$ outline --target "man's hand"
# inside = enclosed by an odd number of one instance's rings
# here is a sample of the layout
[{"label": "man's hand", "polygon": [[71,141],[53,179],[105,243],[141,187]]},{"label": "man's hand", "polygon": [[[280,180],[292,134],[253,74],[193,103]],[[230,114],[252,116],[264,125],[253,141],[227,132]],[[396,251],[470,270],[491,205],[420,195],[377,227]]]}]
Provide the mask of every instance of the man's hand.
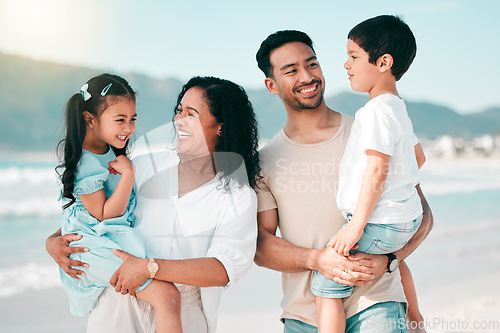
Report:
[{"label": "man's hand", "polygon": [[74,234],[70,234],[62,236],[56,234],[49,236],[46,241],[46,250],[51,256],[54,260],[68,275],[72,277],[80,280],[79,275],[85,275],[85,272],[81,270],[72,268],[73,267],[81,266],[82,267],[89,267],[89,265],[80,261],[70,259],[69,257],[70,253],[87,252],[89,248],[81,247],[73,247],[69,246],[70,242],[75,241],[81,239],[81,235]]},{"label": "man's hand", "polygon": [[122,251],[114,249],[114,254],[123,259],[123,263],[113,275],[110,280],[111,286],[115,287],[115,292],[120,292],[124,295],[126,294],[135,295],[136,289],[142,285],[149,277],[147,267],[149,260],[147,259],[142,259]]},{"label": "man's hand", "polygon": [[[383,255],[379,255],[369,254],[361,252],[357,252],[346,259],[348,263],[347,266],[349,271],[345,272],[335,270],[335,276],[333,280],[341,284],[355,286],[365,285],[371,282],[370,281],[386,272],[388,260],[387,256]],[[370,276],[371,280],[366,283],[366,275]]]},{"label": "man's hand", "polygon": [[315,250],[314,260],[312,269],[319,271],[321,273],[326,277],[344,285],[357,286],[362,286],[370,283],[375,276],[372,269],[378,265],[367,257],[362,260],[350,260],[344,256],[340,255],[329,246],[328,246],[320,250]]}]

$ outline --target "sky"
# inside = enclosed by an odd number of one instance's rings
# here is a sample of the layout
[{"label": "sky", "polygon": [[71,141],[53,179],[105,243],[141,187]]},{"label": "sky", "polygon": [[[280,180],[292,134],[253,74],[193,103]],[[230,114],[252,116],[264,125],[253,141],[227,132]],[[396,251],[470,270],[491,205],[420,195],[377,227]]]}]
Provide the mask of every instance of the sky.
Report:
[{"label": "sky", "polygon": [[186,0],[180,1],[140,0],[0,0],[0,52],[36,59],[87,67],[120,74],[139,73],[158,79],[175,78],[185,82],[194,75],[213,75],[234,81],[247,89],[264,89],[264,77],[256,65],[255,54],[263,40],[276,30],[293,29],[304,31],[312,38],[326,81],[326,96],[345,91],[351,91],[345,68],[347,35],[350,29],[363,20],[382,14],[400,15],[409,25],[417,39],[417,56],[409,70],[398,83],[399,94],[406,100],[430,102],[449,107],[461,113],[477,112],[493,106],[500,106],[499,80],[500,76],[500,19],[500,0],[438,0],[334,1],[258,0],[248,1]]}]

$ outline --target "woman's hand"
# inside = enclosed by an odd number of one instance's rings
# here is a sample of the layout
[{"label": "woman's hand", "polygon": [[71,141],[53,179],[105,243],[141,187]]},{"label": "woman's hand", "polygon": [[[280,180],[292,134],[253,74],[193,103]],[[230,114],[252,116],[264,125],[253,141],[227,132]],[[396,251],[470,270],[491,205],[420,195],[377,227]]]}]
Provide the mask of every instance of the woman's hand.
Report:
[{"label": "woman's hand", "polygon": [[60,267],[70,276],[74,278],[79,279],[78,275],[85,275],[84,271],[72,268],[73,267],[81,266],[84,267],[89,267],[89,265],[80,261],[70,259],[69,257],[70,253],[87,252],[89,248],[81,247],[69,247],[70,242],[78,240],[83,236],[75,234],[70,234],[62,236],[56,232],[56,233],[48,237],[46,241],[46,250]]},{"label": "woman's hand", "polygon": [[115,249],[113,251],[116,255],[124,260],[123,264],[118,269],[113,275],[110,280],[111,286],[115,287],[116,292],[120,292],[124,295],[126,294],[135,295],[136,289],[144,283],[149,277],[149,273],[147,267],[149,260],[139,258],[125,252]]}]

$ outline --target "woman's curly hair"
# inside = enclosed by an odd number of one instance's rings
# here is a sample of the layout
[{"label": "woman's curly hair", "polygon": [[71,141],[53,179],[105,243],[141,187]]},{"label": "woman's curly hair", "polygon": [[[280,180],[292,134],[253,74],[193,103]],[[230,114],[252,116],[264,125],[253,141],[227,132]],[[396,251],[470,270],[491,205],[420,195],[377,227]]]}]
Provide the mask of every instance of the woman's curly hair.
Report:
[{"label": "woman's curly hair", "polygon": [[[214,160],[217,171],[222,171],[227,185],[229,178],[235,179],[240,185],[247,184],[255,188],[260,169],[259,162],[259,146],[257,122],[253,108],[244,89],[231,81],[214,77],[201,77],[197,76],[190,79],[183,87],[178,97],[173,119],[177,112],[177,107],[188,90],[194,87],[202,89],[211,114],[215,117],[216,121],[222,125],[214,155]],[[246,174],[238,173],[243,162],[246,169]]]}]

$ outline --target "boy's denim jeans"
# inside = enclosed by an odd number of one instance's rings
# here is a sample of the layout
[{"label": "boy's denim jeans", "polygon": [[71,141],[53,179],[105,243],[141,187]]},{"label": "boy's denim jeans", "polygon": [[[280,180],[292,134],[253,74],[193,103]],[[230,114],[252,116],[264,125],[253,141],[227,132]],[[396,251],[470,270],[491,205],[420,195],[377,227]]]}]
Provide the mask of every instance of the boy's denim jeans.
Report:
[{"label": "boy's denim jeans", "polygon": [[[359,248],[352,252],[361,252],[375,254],[382,254],[394,252],[402,248],[415,233],[419,227],[422,220],[422,215],[409,223],[391,224],[374,224],[368,223],[365,228],[363,234],[358,242]],[[315,270],[311,284],[312,293],[317,296],[328,298],[344,298],[350,296],[352,292],[352,287],[339,284],[334,281],[327,278]]]}]

